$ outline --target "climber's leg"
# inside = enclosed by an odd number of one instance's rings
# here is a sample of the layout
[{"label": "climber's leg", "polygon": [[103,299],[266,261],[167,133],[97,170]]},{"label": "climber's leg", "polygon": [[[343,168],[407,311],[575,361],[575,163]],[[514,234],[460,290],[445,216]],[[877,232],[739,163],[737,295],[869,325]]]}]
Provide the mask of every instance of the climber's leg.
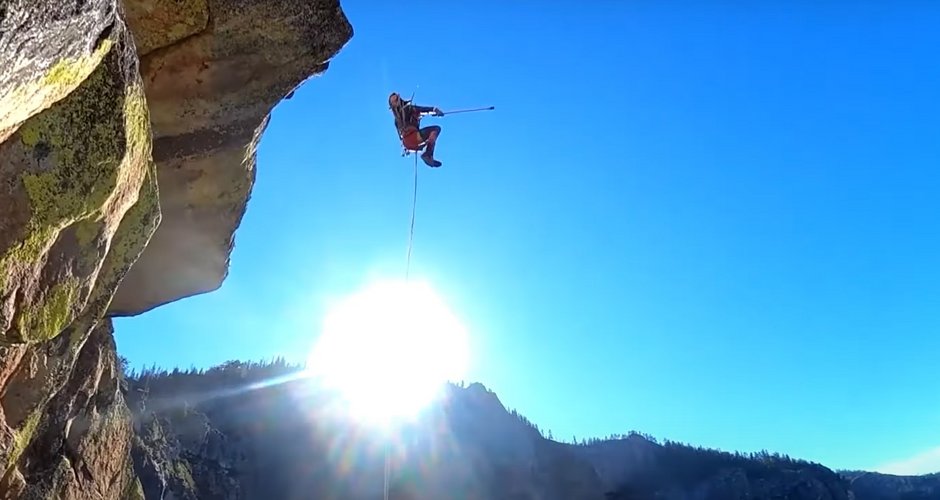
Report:
[{"label": "climber's leg", "polygon": [[421,156],[422,160],[430,167],[440,167],[442,163],[433,158],[436,141],[441,131],[441,127],[436,125],[422,128],[420,132],[422,140],[426,142],[425,151]]}]

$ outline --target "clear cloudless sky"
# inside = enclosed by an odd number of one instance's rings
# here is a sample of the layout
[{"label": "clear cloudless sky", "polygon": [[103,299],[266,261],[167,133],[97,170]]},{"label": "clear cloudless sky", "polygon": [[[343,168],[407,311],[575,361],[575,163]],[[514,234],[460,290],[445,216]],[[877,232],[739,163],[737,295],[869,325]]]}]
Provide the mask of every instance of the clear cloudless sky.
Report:
[{"label": "clear cloudless sky", "polygon": [[356,33],[323,73],[276,107],[260,147],[256,185],[237,239],[229,276],[220,290],[116,321],[118,348],[135,366],[206,367],[232,359],[286,358],[303,362],[328,303],[380,277],[403,277],[412,192],[412,158],[402,158],[386,100],[392,89],[444,110],[494,105],[497,110],[424,119],[443,126],[437,153],[442,169],[420,168],[412,273],[432,284],[471,330],[473,351],[468,381],[479,381],[557,438],[602,436],[635,429],[661,437],[729,450],[773,450],[843,468],[877,468],[940,446],[940,96],[940,3],[924,1],[668,2],[563,1],[385,2],[345,0],[342,5]]}]

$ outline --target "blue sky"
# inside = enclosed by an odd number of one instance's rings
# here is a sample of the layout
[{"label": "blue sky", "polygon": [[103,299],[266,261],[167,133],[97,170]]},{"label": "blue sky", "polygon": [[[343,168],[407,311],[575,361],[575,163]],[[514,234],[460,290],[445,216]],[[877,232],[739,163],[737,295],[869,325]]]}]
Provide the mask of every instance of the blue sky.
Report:
[{"label": "blue sky", "polygon": [[[402,157],[385,100],[392,89],[443,109],[496,105],[495,111],[426,119],[443,127],[437,153],[442,169],[421,168],[412,274],[430,281],[470,328],[473,346],[470,379],[482,381],[506,402],[558,437],[601,436],[633,429],[699,445],[748,451],[766,448],[844,468],[883,468],[940,446],[940,364],[940,221],[940,121],[939,6],[928,2],[635,2],[445,2],[381,3],[349,0],[342,3],[356,33],[328,70],[277,107],[260,148],[257,183],[237,240],[229,278],[220,290],[116,322],[119,349],[134,365],[207,366],[231,359],[259,359],[282,355],[302,361],[328,302],[380,276],[403,275],[411,202],[412,162]],[[917,467],[940,469],[939,459]]]}]

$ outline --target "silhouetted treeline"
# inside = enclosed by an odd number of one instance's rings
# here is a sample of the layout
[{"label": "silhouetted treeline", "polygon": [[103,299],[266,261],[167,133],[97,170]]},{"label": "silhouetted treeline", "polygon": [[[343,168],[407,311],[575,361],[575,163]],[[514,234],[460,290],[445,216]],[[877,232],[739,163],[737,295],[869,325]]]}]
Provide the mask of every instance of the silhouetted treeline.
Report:
[{"label": "silhouetted treeline", "polygon": [[526,427],[535,431],[539,435],[544,437],[541,429],[527,418],[516,410],[511,408],[508,412]]},{"label": "silhouetted treeline", "polygon": [[207,369],[200,369],[193,367],[183,370],[177,367],[171,370],[159,368],[155,365],[138,371],[136,369],[128,370],[126,358],[120,357],[122,367],[127,378],[137,381],[178,377],[207,376],[211,377],[219,375],[226,377],[237,376],[241,378],[262,378],[273,373],[285,374],[302,370],[303,366],[287,363],[284,357],[277,357],[271,360],[253,361],[244,361],[232,360]]},{"label": "silhouetted treeline", "polygon": [[559,441],[578,446],[592,446],[607,442],[613,441],[624,440],[630,437],[641,437],[647,441],[656,444],[660,443],[654,436],[634,430],[632,430],[625,434],[611,434],[603,438],[594,437],[590,438],[583,438],[579,439],[574,435],[571,440],[565,440]]},{"label": "silhouetted treeline", "polygon": [[849,480],[856,500],[940,500],[940,473],[936,473],[914,476],[901,476],[863,471],[847,471],[840,471],[841,475]]},{"label": "silhouetted treeline", "polygon": [[[288,363],[281,357],[264,361],[230,361],[208,369],[162,369],[155,366],[138,370],[128,370],[125,359],[121,363],[125,373],[124,385],[131,408],[142,415],[156,415],[167,429],[179,431],[194,422],[212,422],[213,436],[227,436],[220,442],[225,446],[237,448],[246,456],[259,454],[258,448],[246,453],[236,442],[249,434],[268,439],[277,433],[270,429],[286,429],[283,419],[271,417],[296,406],[297,388],[309,387],[306,381],[297,381],[305,367]],[[760,483],[776,486],[773,498],[810,498],[791,495],[796,483],[807,478],[826,484],[836,484],[844,479],[817,464],[766,451],[752,453],[730,452],[693,446],[670,440],[659,440],[648,434],[630,431],[624,434],[612,434],[606,437],[580,438],[558,441],[571,446],[572,455],[592,463],[623,465],[623,472],[612,471],[611,483],[622,486],[608,497],[617,500],[655,497],[677,488],[697,491],[703,482],[714,486],[704,498],[730,498],[722,486],[742,479],[760,488]],[[510,416],[520,423],[520,428],[555,441],[552,431],[542,429],[515,409],[507,409]],[[190,464],[208,464],[212,459],[193,455]],[[285,453],[283,443],[269,450],[272,456]],[[450,385],[459,392],[467,387],[461,380]],[[292,421],[298,425],[308,425],[303,417]],[[193,411],[202,418],[185,418]],[[307,452],[298,448],[297,457]],[[237,405],[238,411],[232,411],[232,403]],[[262,387],[274,390],[254,391]],[[771,498],[753,495],[747,498]],[[292,437],[283,441],[297,441]],[[241,397],[250,392],[252,397]],[[293,484],[285,479],[283,484]]]},{"label": "silhouetted treeline", "polygon": [[[270,384],[274,381],[296,375],[303,371],[303,366],[288,363],[283,357],[262,361],[231,361],[206,369],[190,368],[169,370],[153,366],[139,370],[128,370],[125,375],[131,400],[135,401],[165,397],[180,399],[199,399],[199,395],[215,395],[228,390]],[[599,446],[638,437],[654,445],[656,449],[657,470],[643,476],[650,487],[666,482],[694,483],[722,468],[737,468],[745,470],[749,476],[763,477],[783,467],[790,468],[818,467],[817,465],[803,460],[794,459],[784,454],[762,451],[754,453],[728,452],[701,447],[696,447],[670,440],[659,441],[651,435],[630,430],[627,434],[612,434],[604,438],[573,438],[559,441],[581,447]],[[554,439],[551,431],[544,431],[514,408],[508,412],[524,426],[549,439]],[[461,388],[466,387],[462,381],[450,385]],[[126,360],[122,359],[122,367],[126,370]]]},{"label": "silhouetted treeline", "polygon": [[824,469],[821,465],[804,460],[791,458],[787,455],[764,450],[748,453],[735,452],[733,453],[666,440],[662,444],[660,455],[660,460],[669,464],[677,470],[684,471],[691,481],[698,480],[700,475],[710,473],[718,469],[731,467],[744,470],[751,477],[761,478],[765,474],[773,473],[781,468],[810,468],[817,467]]},{"label": "silhouetted treeline", "polygon": [[223,395],[228,391],[238,390],[275,383],[279,380],[296,375],[303,371],[303,367],[288,363],[282,356],[271,360],[259,361],[231,361],[206,369],[200,369],[193,367],[184,370],[179,368],[168,370],[154,366],[140,370],[127,370],[125,361],[122,357],[121,364],[126,371],[124,378],[129,401],[134,409],[140,408],[140,404],[149,401],[171,398],[183,404],[196,404],[202,400]]},{"label": "silhouetted treeline", "polygon": [[[615,493],[609,495],[610,499],[623,500],[637,498],[650,498],[667,488],[692,488],[696,485],[730,471],[741,473],[750,481],[776,481],[789,471],[801,471],[826,483],[837,483],[842,479],[826,467],[816,463],[764,450],[748,453],[723,451],[667,440],[663,440],[660,445],[647,448],[652,457],[651,464],[636,473]],[[602,445],[606,442],[593,441],[593,445]]]}]

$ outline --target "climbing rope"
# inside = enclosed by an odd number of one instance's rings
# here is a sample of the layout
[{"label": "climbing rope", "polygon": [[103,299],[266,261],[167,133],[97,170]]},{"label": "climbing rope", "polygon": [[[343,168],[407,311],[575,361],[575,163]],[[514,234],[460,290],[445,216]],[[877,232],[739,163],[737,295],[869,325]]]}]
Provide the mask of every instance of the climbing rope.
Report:
[{"label": "climbing rope", "polygon": [[[403,156],[410,154],[414,155],[413,195],[411,217],[407,249],[406,268],[406,282],[410,280],[410,265],[413,246],[414,230],[416,215],[418,172],[418,156],[417,151],[408,151],[406,147],[403,152]],[[389,500],[389,486],[390,466],[389,445],[386,437],[384,452],[384,475],[383,500]],[[494,105],[486,108],[479,108],[458,110],[449,112],[449,114],[490,110],[495,109]],[[392,109],[396,117],[400,117],[399,109]],[[411,97],[410,103],[414,97],[414,92]],[[399,132],[399,140],[403,139]],[[399,120],[404,121],[402,116]]]},{"label": "climbing rope", "polygon": [[387,439],[386,437],[386,441],[384,453],[384,490],[383,500],[389,500],[389,473],[390,465],[389,452]]},{"label": "climbing rope", "polygon": [[409,281],[410,271],[410,264],[413,245],[413,241],[416,209],[417,187],[418,174],[417,155],[416,153],[414,156],[414,176],[413,195],[411,220],[407,252],[406,275],[406,281]]},{"label": "climbing rope", "polygon": [[[414,170],[413,193],[411,217],[407,249],[406,268],[406,283],[410,278],[410,265],[413,246],[414,229],[416,216],[417,188],[418,174],[418,166],[417,162],[418,156],[414,151]],[[383,500],[389,500],[390,459],[389,452],[389,445],[386,437],[384,449],[384,463]],[[401,139],[400,133],[399,138]]]}]

